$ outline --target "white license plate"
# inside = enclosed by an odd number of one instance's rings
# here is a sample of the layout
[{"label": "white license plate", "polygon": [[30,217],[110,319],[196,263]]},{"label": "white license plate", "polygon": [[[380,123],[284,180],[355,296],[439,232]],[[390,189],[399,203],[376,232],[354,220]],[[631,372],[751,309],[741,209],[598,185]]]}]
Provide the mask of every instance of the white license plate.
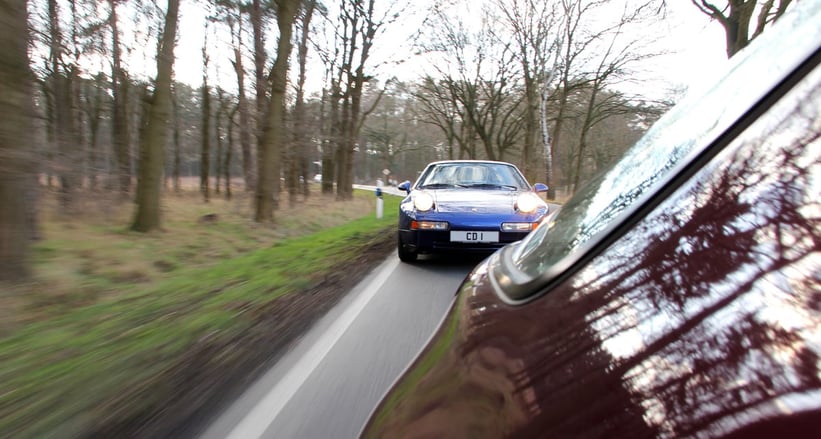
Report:
[{"label": "white license plate", "polygon": [[450,238],[451,242],[483,243],[495,243],[499,242],[499,232],[493,231],[450,231]]}]

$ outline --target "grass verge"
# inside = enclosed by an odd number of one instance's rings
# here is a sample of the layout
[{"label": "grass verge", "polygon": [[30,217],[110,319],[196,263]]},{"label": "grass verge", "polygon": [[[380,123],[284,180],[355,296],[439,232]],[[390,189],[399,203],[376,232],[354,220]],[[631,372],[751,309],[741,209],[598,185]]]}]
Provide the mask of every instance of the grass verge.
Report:
[{"label": "grass verge", "polygon": [[[2,295],[7,314],[0,329],[0,437],[60,437],[119,436],[156,437],[179,432],[167,419],[200,417],[216,393],[228,391],[261,370],[270,359],[292,342],[339,297],[339,289],[354,281],[352,265],[363,271],[362,258],[374,248],[383,252],[394,245],[398,198],[386,196],[386,217],[378,221],[373,214],[373,194],[360,193],[352,204],[320,201],[319,211],[278,211],[278,224],[291,223],[292,227],[261,227],[243,220],[243,212],[234,205],[198,207],[193,211],[175,203],[169,209],[165,232],[146,236],[124,231],[115,221],[45,221],[46,239],[35,247],[35,267],[40,275],[34,283],[7,288]],[[218,209],[220,221],[206,225],[196,219]]]}]

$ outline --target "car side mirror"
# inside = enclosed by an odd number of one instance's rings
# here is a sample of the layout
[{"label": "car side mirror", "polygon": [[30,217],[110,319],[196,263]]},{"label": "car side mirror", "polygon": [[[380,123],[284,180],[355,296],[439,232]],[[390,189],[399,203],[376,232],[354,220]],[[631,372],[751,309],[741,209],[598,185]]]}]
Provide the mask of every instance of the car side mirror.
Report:
[{"label": "car side mirror", "polygon": [[400,190],[404,190],[404,191],[409,194],[410,192],[411,182],[409,181],[405,181],[400,184],[396,187]]},{"label": "car side mirror", "polygon": [[534,186],[534,190],[538,193],[548,192],[548,186],[542,183],[536,183]]}]

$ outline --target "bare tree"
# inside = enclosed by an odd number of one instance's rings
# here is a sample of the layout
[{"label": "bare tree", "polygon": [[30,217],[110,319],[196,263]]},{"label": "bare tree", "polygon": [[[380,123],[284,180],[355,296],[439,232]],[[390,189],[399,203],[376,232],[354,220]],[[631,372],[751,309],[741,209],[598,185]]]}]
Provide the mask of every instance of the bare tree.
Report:
[{"label": "bare tree", "polygon": [[691,0],[694,5],[702,12],[718,22],[723,28],[725,33],[727,58],[729,58],[748,45],[751,41],[762,33],[766,27],[774,22],[784,13],[791,3],[791,0],[779,0],[777,4],[775,0],[726,0],[719,6],[715,1],[701,0]]},{"label": "bare tree", "polygon": [[173,130],[173,157],[172,172],[173,188],[174,192],[179,193],[181,190],[180,184],[181,160],[181,131],[180,127],[181,121],[178,87],[174,85],[172,92],[172,99],[173,119],[174,123]]},{"label": "bare tree", "polygon": [[301,0],[275,0],[277,16],[277,22],[280,33],[278,40],[276,59],[269,75],[270,98],[263,125],[262,140],[258,146],[258,179],[255,200],[255,221],[260,222],[272,221],[274,208],[279,195],[280,156],[284,139],[284,128],[285,98],[287,83],[288,60],[292,46],[291,38],[292,30],[299,4]]},{"label": "bare tree", "polygon": [[[267,110],[268,94],[269,84],[265,74],[267,56],[265,49],[265,37],[263,23],[265,19],[270,13],[269,9],[268,2],[263,3],[261,0],[252,0],[249,12],[250,20],[252,28],[254,71],[255,97],[256,109],[255,114],[257,146],[258,152],[261,147],[263,133],[264,119]],[[257,161],[257,170],[259,170],[259,164]],[[258,180],[259,175],[255,176]]]},{"label": "bare tree", "polygon": [[[428,20],[433,40],[420,45],[420,50],[442,56],[432,67],[434,73],[422,82],[415,97],[423,109],[421,119],[440,127],[448,145],[448,157],[475,157],[515,161],[532,181],[542,175],[547,179],[550,199],[556,197],[557,180],[554,169],[571,174],[579,162],[561,162],[560,146],[573,149],[565,156],[579,157],[575,140],[587,141],[586,134],[605,119],[632,109],[620,95],[606,89],[625,78],[630,63],[648,56],[643,47],[627,38],[623,28],[659,11],[648,6],[655,3],[648,0],[625,3],[623,14],[613,13],[613,3],[606,0],[559,0],[547,2],[534,2],[526,0],[497,0],[491,4],[486,4],[478,25],[467,27],[462,16],[472,13],[469,9],[436,7]],[[582,121],[570,127],[566,125],[569,120]],[[543,156],[544,167],[538,166]],[[537,145],[545,152],[541,155]]]},{"label": "bare tree", "polygon": [[298,191],[299,175],[303,177],[301,191],[304,197],[308,197],[310,192],[308,183],[309,173],[309,162],[307,152],[310,140],[306,131],[305,85],[307,73],[307,60],[311,22],[317,4],[316,0],[305,0],[303,4],[302,13],[300,18],[298,54],[298,77],[296,85],[296,93],[293,113],[294,127],[294,140],[290,159],[289,186],[289,201],[293,204]]},{"label": "bare tree", "polygon": [[446,79],[438,80],[431,76],[427,76],[422,81],[414,95],[421,108],[419,115],[421,121],[432,125],[440,129],[446,140],[447,150],[446,158],[451,160],[457,158],[454,148],[458,146],[458,157],[462,158],[466,149],[467,143],[462,128],[465,115],[459,103],[451,99],[450,88]]},{"label": "bare tree", "polygon": [[[403,169],[401,161],[409,161],[408,156],[422,149],[418,141],[424,137],[420,135],[425,125],[418,122],[417,113],[413,108],[413,99],[407,91],[408,84],[391,82],[376,108],[367,120],[363,129],[363,137],[366,141],[366,149],[367,159],[363,161],[365,176],[370,180],[387,178],[396,179],[396,173]],[[425,149],[430,150],[431,143],[425,142]]]},{"label": "bare tree", "polygon": [[322,194],[329,195],[334,193],[334,183],[336,179],[336,140],[338,136],[338,125],[335,120],[338,115],[338,100],[331,97],[338,95],[338,86],[334,80],[331,80],[329,86],[323,89],[320,109],[319,124],[321,128],[321,167],[322,171],[321,186]]},{"label": "bare tree", "polygon": [[55,138],[57,145],[58,157],[57,166],[60,185],[59,198],[61,211],[66,214],[71,206],[78,183],[77,171],[73,167],[76,162],[76,157],[79,144],[79,129],[75,115],[77,106],[75,99],[74,88],[78,78],[78,67],[73,61],[68,59],[70,55],[66,49],[67,45],[61,23],[61,13],[56,0],[48,0],[50,79],[49,77],[50,90],[52,97],[54,121],[54,131],[58,134]]},{"label": "bare tree", "polygon": [[254,189],[256,180],[251,141],[251,126],[247,95],[246,95],[245,72],[243,65],[242,41],[243,37],[243,22],[242,13],[244,6],[237,3],[237,16],[229,15],[227,19],[230,30],[234,56],[232,63],[237,79],[238,92],[239,134],[242,157],[242,166],[246,192]]},{"label": "bare tree", "polygon": [[109,24],[112,40],[111,46],[112,54],[111,72],[112,80],[111,88],[112,98],[112,137],[116,162],[116,174],[118,182],[117,187],[123,197],[127,196],[131,187],[131,157],[130,148],[131,138],[128,120],[129,97],[128,90],[128,77],[122,65],[122,50],[120,39],[119,21],[117,11],[117,5],[122,0],[108,0],[110,7]]},{"label": "bare tree", "polygon": [[[585,4],[578,0],[561,0],[563,18],[559,40],[558,56],[555,60],[554,67],[545,72],[546,87],[555,80],[558,97],[555,106],[556,116],[551,140],[547,131],[548,88],[542,88],[542,117],[546,151],[553,155],[562,138],[564,124],[567,118],[568,100],[574,90],[584,85],[584,81],[573,76],[578,73],[574,70],[577,66],[577,61],[597,37],[596,35],[584,39],[581,31],[583,20],[590,11],[603,4],[603,0],[599,0]],[[550,186],[548,196],[554,199],[556,185],[552,169],[550,170],[548,180]],[[553,165],[552,157],[548,162],[549,166]]]},{"label": "bare tree", "polygon": [[0,35],[0,116],[0,191],[0,281],[15,281],[26,278],[29,274],[27,254],[33,226],[27,213],[33,200],[27,195],[33,190],[34,178],[31,153],[32,130],[31,74],[29,70],[28,47],[27,0],[0,0],[0,27],[3,31]]},{"label": "bare tree", "polygon": [[234,136],[234,127],[239,125],[236,120],[236,116],[239,110],[239,106],[237,103],[227,116],[227,132],[226,137],[227,147],[223,164],[224,168],[223,168],[225,184],[225,199],[230,200],[232,196],[232,191],[231,178],[232,174],[231,170],[233,154]]},{"label": "bare tree", "polygon": [[[542,103],[542,126],[547,127],[547,108],[552,104],[555,120],[551,140],[545,128],[544,136],[546,148],[553,154],[556,148],[565,144],[568,157],[577,159],[564,168],[570,175],[568,182],[571,192],[578,183],[579,172],[584,152],[587,132],[594,125],[602,120],[625,111],[624,100],[614,99],[618,94],[609,93],[599,94],[608,86],[629,74],[627,67],[636,61],[653,56],[642,49],[635,38],[631,40],[623,30],[626,26],[639,24],[659,13],[659,9],[652,8],[654,1],[650,0],[624,4],[621,14],[608,13],[608,19],[601,19],[602,12],[613,6],[606,0],[583,1],[577,0],[561,0],[561,10],[562,18],[558,40],[559,51],[553,67],[545,70],[547,87],[555,80],[554,98],[549,99],[547,88],[543,88]],[[582,120],[578,145],[564,139],[566,122],[572,118],[578,118]],[[581,108],[570,101],[572,96],[587,90],[587,101]],[[548,196],[555,197],[555,192],[550,189]],[[601,96],[607,96],[606,101],[597,100]],[[554,177],[549,175],[548,180],[554,183]],[[582,111],[573,114],[574,108]],[[552,165],[552,160],[548,160],[548,165]]]},{"label": "bare tree", "polygon": [[[330,122],[332,131],[331,140],[336,143],[335,168],[337,187],[337,198],[343,200],[351,199],[353,195],[353,154],[365,119],[374,107],[363,109],[362,96],[365,84],[373,78],[365,72],[377,35],[383,31],[384,27],[400,17],[402,7],[395,2],[382,9],[382,13],[376,10],[376,0],[346,0],[340,3],[336,34],[337,38],[332,61],[333,67],[330,88]],[[327,171],[323,167],[323,181]]]},{"label": "bare tree", "polygon": [[206,20],[205,27],[205,35],[202,50],[203,70],[201,92],[201,103],[202,107],[201,124],[200,185],[200,190],[206,204],[210,199],[210,150],[211,130],[210,126],[211,118],[211,99],[210,88],[208,82],[208,68],[210,59],[207,51],[208,43],[208,20]]},{"label": "bare tree", "polygon": [[544,108],[542,97],[547,97],[549,88],[552,84],[552,75],[555,69],[558,52],[561,41],[558,31],[561,19],[556,2],[534,2],[526,0],[497,0],[497,4],[505,23],[509,28],[515,49],[513,53],[520,64],[525,98],[524,131],[521,158],[521,168],[530,182],[537,178],[537,158],[536,147],[540,138],[544,149],[546,162],[545,166],[547,183],[549,188],[553,187],[552,164],[553,160],[549,137],[539,135],[548,131],[541,131],[540,108]]},{"label": "bare tree", "polygon": [[[230,37],[232,54],[230,61],[236,77],[237,91],[237,110],[239,117],[238,123],[242,164],[242,171],[246,191],[252,191],[255,186],[255,171],[252,147],[252,126],[249,100],[247,96],[246,73],[244,65],[244,56],[243,43],[245,36],[245,15],[249,14],[254,25],[254,36],[259,39],[259,47],[264,49],[263,16],[256,16],[263,13],[262,4],[252,4],[239,0],[211,0],[216,7],[215,14],[209,19],[215,22],[224,24],[227,28]],[[255,55],[255,64],[259,66],[257,79],[259,83],[263,71],[265,59],[265,52]],[[262,100],[257,108],[264,108]],[[264,91],[264,87],[258,87],[258,91]]]},{"label": "bare tree", "polygon": [[95,77],[95,81],[83,81],[83,92],[84,98],[80,103],[87,120],[89,135],[87,156],[88,166],[87,172],[89,181],[89,189],[93,191],[98,189],[98,173],[101,169],[100,158],[101,153],[100,148],[100,126],[103,118],[104,106],[104,97],[105,93],[104,86],[105,82],[103,73],[98,73]]},{"label": "bare tree", "polygon": [[221,194],[221,181],[224,180],[226,194],[225,197],[230,199],[230,162],[232,155],[233,145],[231,136],[226,134],[223,128],[223,123],[226,127],[226,131],[230,132],[232,124],[233,112],[228,110],[231,105],[231,96],[218,86],[217,89],[217,99],[218,105],[216,113],[215,122],[216,160],[216,172],[215,193]]},{"label": "bare tree", "polygon": [[[459,157],[466,153],[469,158],[485,158],[493,160],[503,160],[520,141],[526,122],[522,108],[522,94],[519,89],[520,72],[516,65],[516,54],[508,43],[493,32],[494,20],[490,11],[484,10],[478,27],[466,26],[461,17],[454,17],[451,9],[436,8],[434,22],[436,35],[424,50],[442,53],[444,60],[435,67],[441,81],[425,80],[424,87],[436,100],[423,98],[422,103],[430,109],[434,124],[444,129],[447,137],[460,143]],[[476,150],[477,142],[481,148],[481,154]]]},{"label": "bare tree", "polygon": [[174,52],[179,10],[179,0],[168,0],[164,29],[158,45],[157,56],[157,75],[154,85],[154,90],[150,103],[148,119],[141,144],[139,174],[137,190],[137,211],[131,228],[136,231],[145,232],[160,228],[160,192],[162,180],[164,153],[168,135],[168,122],[171,118],[171,88],[174,60]]},{"label": "bare tree", "polygon": [[[110,19],[105,12],[97,10],[98,3],[86,0],[51,1],[32,3],[34,13],[31,23],[36,38],[31,42],[37,48],[34,53],[48,52],[48,58],[36,74],[40,77],[45,101],[45,115],[48,122],[47,134],[49,143],[56,146],[46,153],[50,163],[46,169],[49,176],[55,171],[59,179],[59,197],[61,209],[65,214],[73,202],[74,194],[83,188],[86,177],[93,190],[97,187],[98,181],[101,132],[101,121],[106,107],[110,107],[108,100],[109,83],[103,71],[106,57],[110,55],[105,40]],[[38,14],[38,6],[45,10]],[[94,59],[99,60],[95,69]]]},{"label": "bare tree", "polygon": [[637,6],[625,7],[620,17],[615,20],[613,26],[605,26],[603,32],[595,34],[597,44],[607,43],[605,48],[596,50],[595,57],[599,58],[594,70],[585,73],[581,82],[587,95],[587,100],[581,120],[581,126],[575,163],[573,168],[570,192],[574,194],[580,183],[583,162],[588,148],[588,137],[592,129],[602,121],[614,116],[634,112],[635,108],[629,104],[630,99],[619,92],[607,91],[608,87],[621,80],[630,73],[630,66],[656,55],[642,48],[638,37],[628,37],[629,32],[624,32],[629,26],[639,24],[654,16],[654,12],[650,7],[652,3],[645,3]]}]

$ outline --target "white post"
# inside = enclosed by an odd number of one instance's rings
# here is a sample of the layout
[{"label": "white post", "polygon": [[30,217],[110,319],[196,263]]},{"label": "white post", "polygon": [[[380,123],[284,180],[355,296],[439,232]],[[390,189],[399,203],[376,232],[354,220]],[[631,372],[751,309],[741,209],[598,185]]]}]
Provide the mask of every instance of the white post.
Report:
[{"label": "white post", "polygon": [[376,215],[377,219],[381,219],[383,217],[384,203],[382,196],[381,188],[383,187],[383,183],[381,179],[377,179],[377,192],[376,211]]}]

